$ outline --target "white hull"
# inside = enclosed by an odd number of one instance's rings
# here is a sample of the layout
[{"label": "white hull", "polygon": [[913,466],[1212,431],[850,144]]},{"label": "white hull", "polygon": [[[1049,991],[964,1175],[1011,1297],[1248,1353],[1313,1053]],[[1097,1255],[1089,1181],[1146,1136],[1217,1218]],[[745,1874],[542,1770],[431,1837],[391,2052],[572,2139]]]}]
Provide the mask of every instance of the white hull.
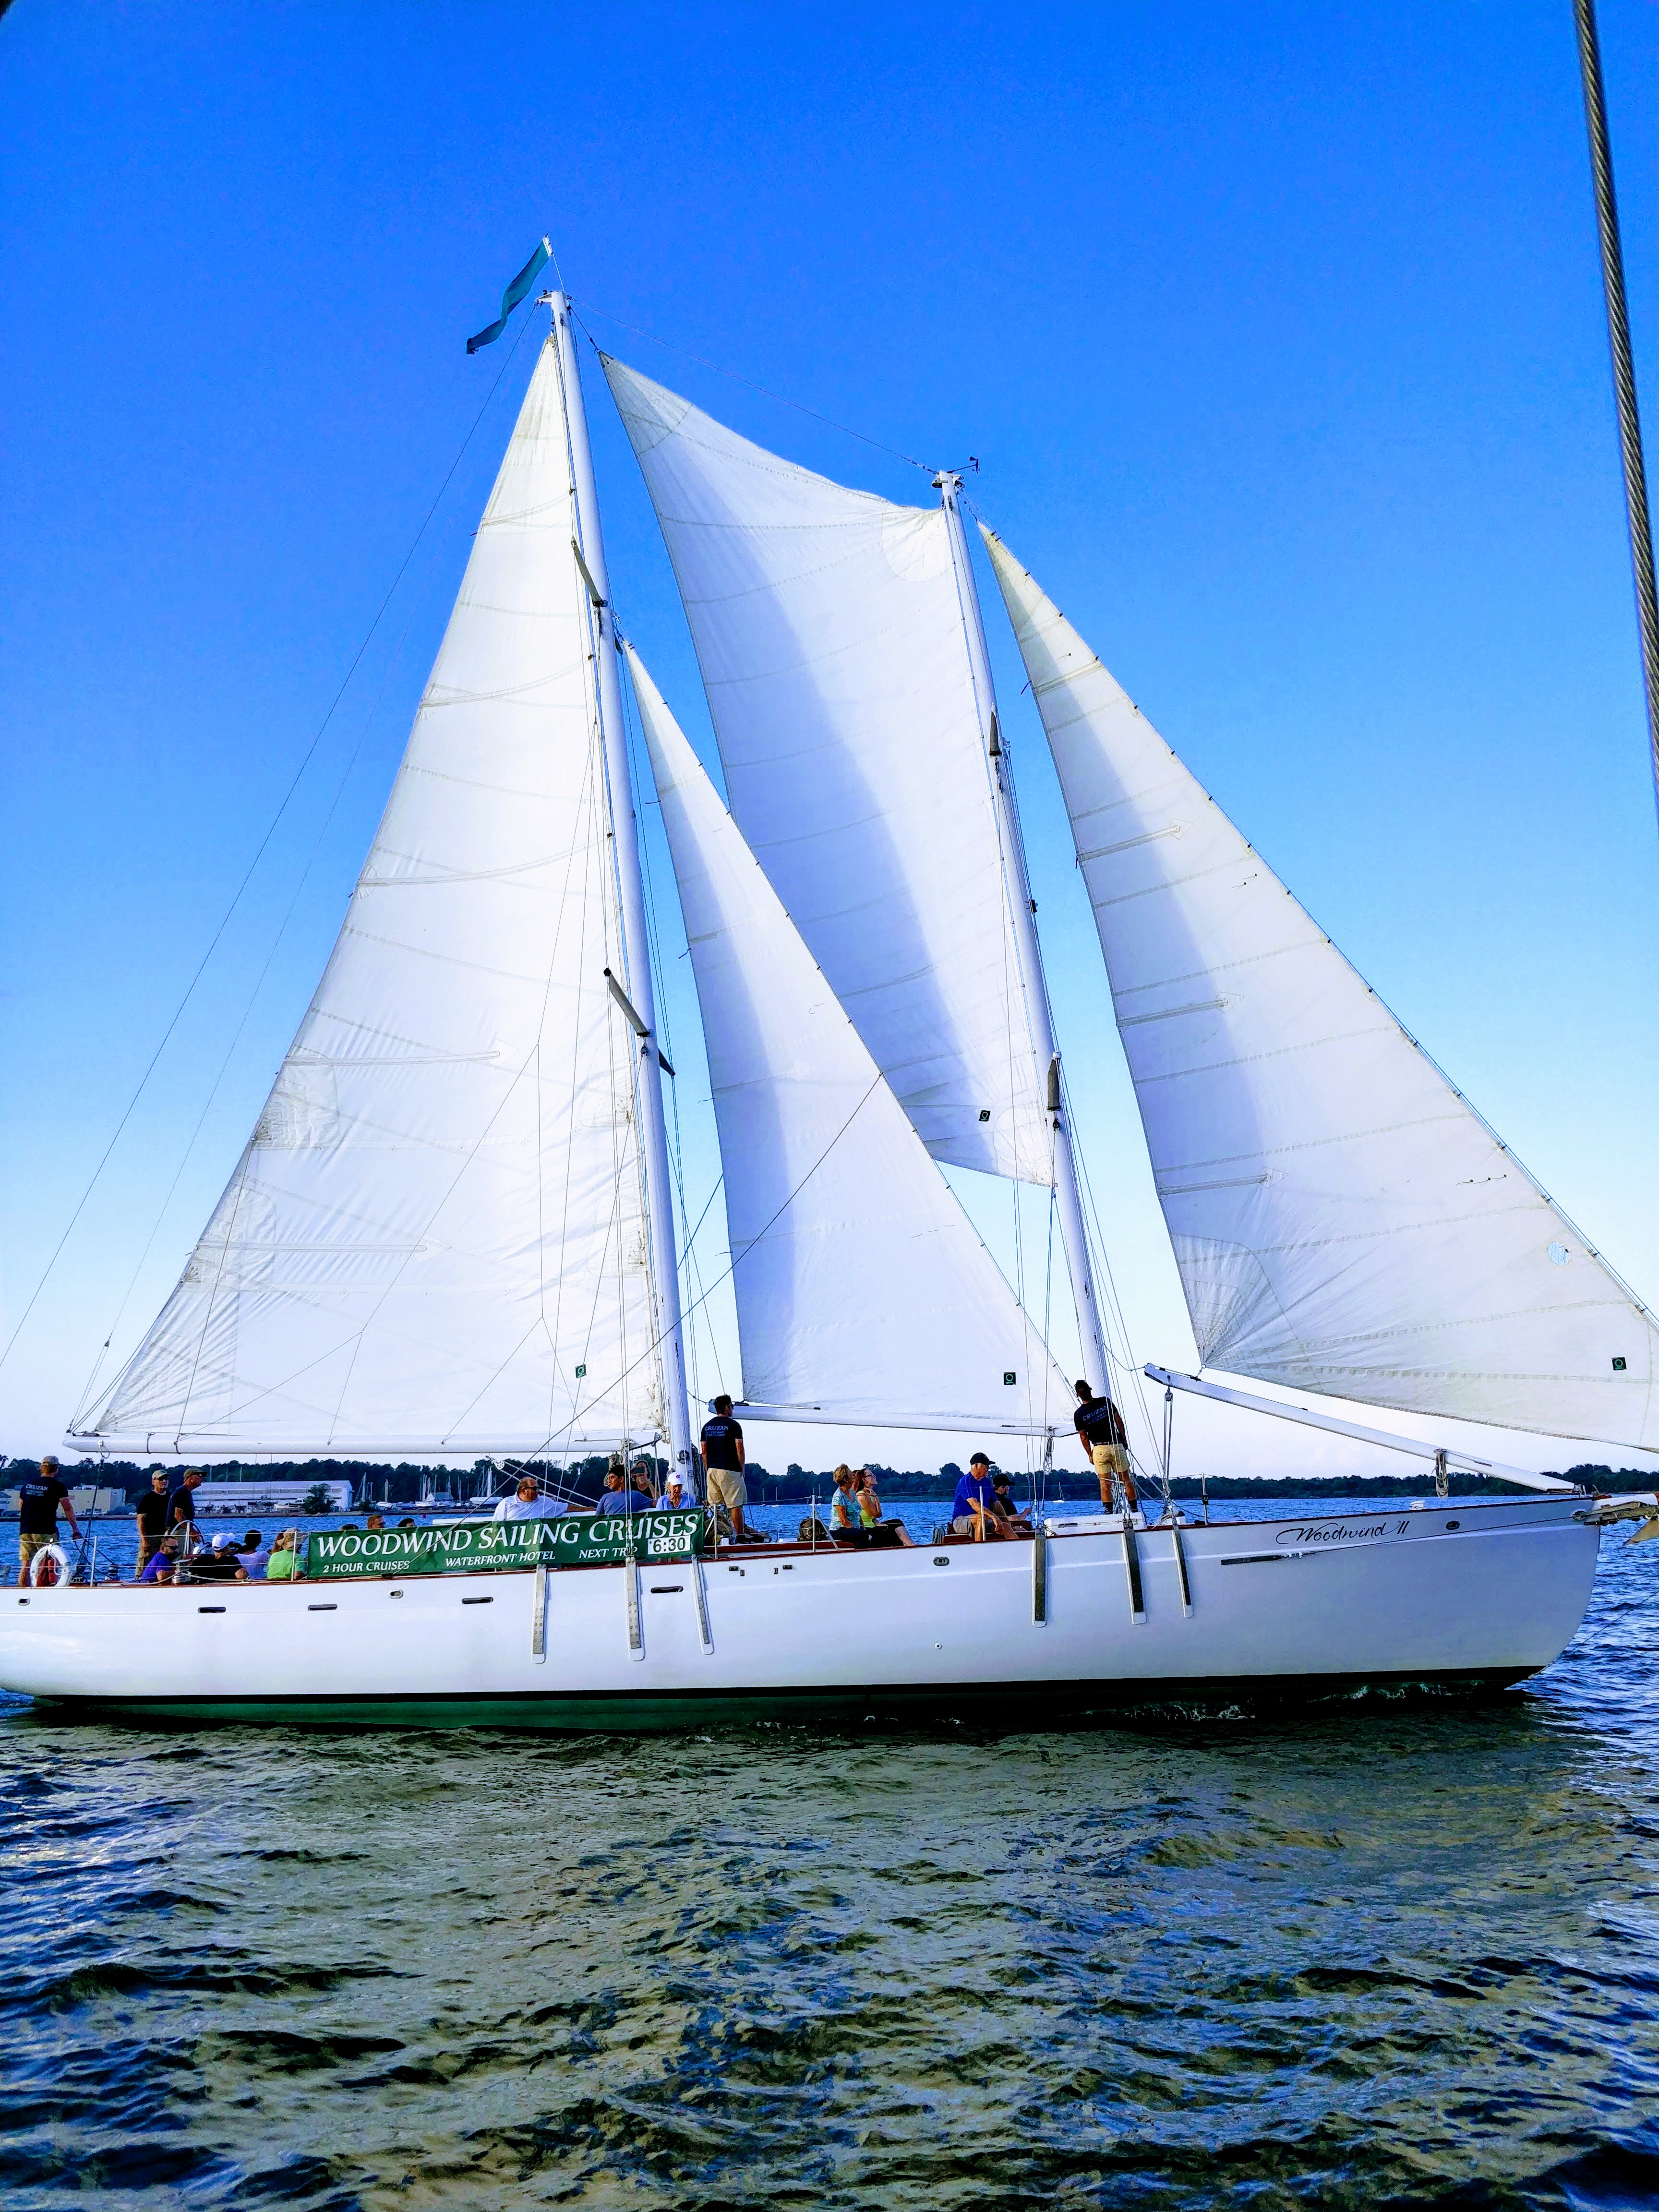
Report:
[{"label": "white hull", "polygon": [[1577,1629],[1592,1588],[1599,1539],[1580,1497],[1485,1504],[1455,1499],[1285,1521],[1186,1526],[1179,1531],[1189,1609],[1171,1529],[1139,1529],[1132,1539],[1143,1610],[1133,1613],[1132,1568],[1118,1522],[1054,1522],[1042,1543],[961,1544],[875,1552],[739,1551],[701,1563],[182,1589],[57,1586],[0,1595],[0,1686],[49,1700],[224,1718],[563,1727],[660,1726],[726,1713],[1011,1707],[1028,1716],[1135,1704],[1310,1697],[1413,1685],[1479,1687],[1515,1680],[1550,1663]]}]

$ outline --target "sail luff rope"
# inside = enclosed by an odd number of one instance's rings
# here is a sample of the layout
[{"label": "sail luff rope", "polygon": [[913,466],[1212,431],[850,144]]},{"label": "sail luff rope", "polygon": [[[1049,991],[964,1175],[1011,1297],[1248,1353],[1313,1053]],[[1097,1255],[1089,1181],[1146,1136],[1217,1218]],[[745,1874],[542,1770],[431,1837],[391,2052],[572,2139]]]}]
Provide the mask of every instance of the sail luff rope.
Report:
[{"label": "sail luff rope", "polygon": [[1606,312],[1617,412],[1656,804],[1659,804],[1659,621],[1647,483],[1627,313],[1621,240],[1608,137],[1595,0],[1573,0],[1596,213]]},{"label": "sail luff rope", "polygon": [[0,1351],[0,1369],[9,1358],[70,1237],[195,992],[385,615],[465,454],[490,406],[524,336],[522,327],[447,472],[347,670],[188,984],[9,1339]]}]

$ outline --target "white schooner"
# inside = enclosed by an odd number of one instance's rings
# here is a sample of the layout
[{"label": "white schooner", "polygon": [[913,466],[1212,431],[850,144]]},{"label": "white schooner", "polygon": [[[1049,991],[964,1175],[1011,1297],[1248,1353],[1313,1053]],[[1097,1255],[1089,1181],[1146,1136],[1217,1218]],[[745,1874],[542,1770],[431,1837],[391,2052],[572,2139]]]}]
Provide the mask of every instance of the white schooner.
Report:
[{"label": "white schooner", "polygon": [[[665,538],[707,690],[730,810],[615,618],[568,299],[561,292],[383,818],[325,972],[243,1153],[170,1298],[111,1389],[70,1425],[76,1447],[202,1458],[499,1454],[544,1460],[643,1446],[693,1464],[678,1251],[639,822],[660,802],[712,1075],[747,1419],[1071,1440],[1072,1385],[942,1170],[959,1167],[1048,1190],[1090,1384],[1114,1389],[1067,1097],[1092,1078],[1086,1056],[1063,1071],[956,476],[921,509],[841,486],[758,447],[635,370],[600,357]],[[1152,1377],[1418,1455],[1499,1477],[1534,1494],[1342,1510],[1278,1522],[1046,1511],[1029,1538],[887,1548],[720,1540],[703,1515],[520,1523],[509,1533],[313,1538],[293,1583],[27,1587],[0,1602],[0,1685],[58,1703],[257,1720],[649,1727],[718,1715],[992,1710],[1031,1718],[1129,1705],[1504,1686],[1555,1658],[1586,1607],[1608,1504],[1571,1486],[1208,1380],[1215,1373],[1377,1408],[1659,1449],[1656,1319],[1534,1182],[1222,814],[997,536],[983,537],[1056,764],[1203,1370]],[[624,689],[635,701],[653,793],[627,739]]]}]

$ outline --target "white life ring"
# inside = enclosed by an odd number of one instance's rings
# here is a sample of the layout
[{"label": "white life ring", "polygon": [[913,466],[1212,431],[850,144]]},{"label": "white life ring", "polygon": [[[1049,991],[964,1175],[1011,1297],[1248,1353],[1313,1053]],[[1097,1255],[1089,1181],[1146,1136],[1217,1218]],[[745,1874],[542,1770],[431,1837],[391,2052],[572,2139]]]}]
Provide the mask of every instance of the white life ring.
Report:
[{"label": "white life ring", "polygon": [[39,1547],[33,1554],[29,1566],[29,1581],[32,1587],[44,1587],[42,1570],[46,1564],[52,1563],[57,1570],[51,1578],[52,1583],[67,1582],[71,1571],[71,1563],[62,1546],[54,1541]]}]

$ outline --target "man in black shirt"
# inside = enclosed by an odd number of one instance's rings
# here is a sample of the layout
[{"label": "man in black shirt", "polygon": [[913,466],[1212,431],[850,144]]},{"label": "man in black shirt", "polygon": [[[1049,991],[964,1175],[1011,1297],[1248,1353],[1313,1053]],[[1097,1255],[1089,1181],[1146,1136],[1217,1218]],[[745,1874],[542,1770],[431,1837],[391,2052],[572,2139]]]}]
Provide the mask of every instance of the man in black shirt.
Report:
[{"label": "man in black shirt", "polygon": [[1121,1414],[1109,1395],[1096,1395],[1086,1380],[1079,1380],[1075,1387],[1080,1402],[1074,1413],[1074,1425],[1097,1473],[1103,1510],[1114,1510],[1113,1479],[1121,1483],[1131,1512],[1138,1508],[1138,1497],[1127,1450],[1127,1435]]},{"label": "man in black shirt", "polygon": [[61,1480],[59,1460],[49,1453],[41,1459],[38,1474],[23,1477],[16,1486],[19,1496],[20,1567],[17,1580],[20,1586],[27,1584],[31,1564],[37,1552],[57,1539],[59,1504],[67,1510],[72,1531],[78,1540],[81,1533],[78,1520],[66,1486]]},{"label": "man in black shirt", "polygon": [[172,1524],[166,1472],[157,1468],[151,1474],[149,1491],[139,1497],[135,1513],[138,1537],[137,1572],[141,1574]]},{"label": "man in black shirt", "polygon": [[186,1468],[179,1485],[171,1493],[168,1503],[173,1521],[181,1517],[179,1508],[183,1507],[182,1518],[190,1522],[193,1529],[196,1519],[195,1492],[204,1480],[203,1471],[194,1468]]},{"label": "man in black shirt", "polygon": [[726,1505],[731,1515],[733,1534],[739,1539],[746,1535],[742,1513],[748,1502],[744,1472],[745,1452],[741,1425],[732,1416],[732,1400],[726,1394],[714,1399],[713,1417],[704,1424],[701,1432],[701,1446],[705,1471],[705,1494],[709,1504]]}]

